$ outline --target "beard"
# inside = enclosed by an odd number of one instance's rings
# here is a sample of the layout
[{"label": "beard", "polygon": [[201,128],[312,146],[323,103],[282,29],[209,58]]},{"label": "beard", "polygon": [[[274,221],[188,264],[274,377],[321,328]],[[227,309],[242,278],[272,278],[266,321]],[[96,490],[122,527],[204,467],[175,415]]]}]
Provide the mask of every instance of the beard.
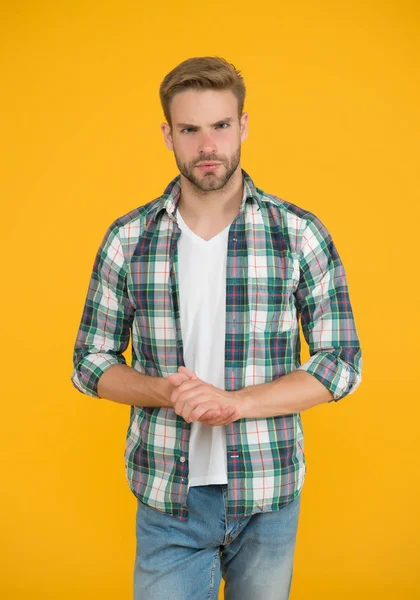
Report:
[{"label": "beard", "polygon": [[[227,185],[237,168],[240,162],[241,152],[241,146],[239,145],[237,150],[228,158],[227,157],[203,156],[189,163],[184,163],[174,150],[175,159],[177,166],[180,172],[192,185],[195,189],[196,193],[203,194],[207,192],[217,191],[223,189]],[[221,164],[218,169],[222,173],[217,175],[215,171],[203,172],[200,176],[196,175],[197,170],[195,165],[208,161],[221,162]]]}]

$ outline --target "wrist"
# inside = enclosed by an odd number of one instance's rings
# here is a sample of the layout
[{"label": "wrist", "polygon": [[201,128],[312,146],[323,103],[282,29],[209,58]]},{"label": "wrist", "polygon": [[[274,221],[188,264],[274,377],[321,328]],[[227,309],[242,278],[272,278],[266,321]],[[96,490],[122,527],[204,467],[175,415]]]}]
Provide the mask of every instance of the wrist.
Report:
[{"label": "wrist", "polygon": [[150,395],[154,400],[156,406],[167,407],[171,407],[173,406],[170,399],[173,387],[168,379],[162,377],[148,376],[148,381],[150,385]]},{"label": "wrist", "polygon": [[229,392],[231,401],[233,399],[233,405],[235,405],[238,411],[239,415],[239,419],[245,418],[249,418],[251,413],[252,399],[249,393],[246,392],[244,388],[239,390]]}]

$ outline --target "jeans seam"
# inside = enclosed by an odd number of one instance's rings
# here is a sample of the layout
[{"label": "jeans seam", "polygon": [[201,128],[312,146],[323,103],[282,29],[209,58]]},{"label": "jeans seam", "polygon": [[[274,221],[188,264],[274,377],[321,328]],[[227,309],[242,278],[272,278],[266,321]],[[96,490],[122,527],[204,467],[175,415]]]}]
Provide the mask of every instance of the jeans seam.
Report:
[{"label": "jeans seam", "polygon": [[219,551],[218,549],[214,556],[213,565],[211,570],[210,579],[210,585],[208,597],[208,600],[211,600],[213,594],[214,584],[214,577],[217,560],[219,556]]},{"label": "jeans seam", "polygon": [[228,510],[227,503],[225,497],[225,491],[223,487],[222,488],[222,495],[224,508],[225,514],[225,533],[223,543],[224,546],[228,543],[228,516],[227,512]]}]

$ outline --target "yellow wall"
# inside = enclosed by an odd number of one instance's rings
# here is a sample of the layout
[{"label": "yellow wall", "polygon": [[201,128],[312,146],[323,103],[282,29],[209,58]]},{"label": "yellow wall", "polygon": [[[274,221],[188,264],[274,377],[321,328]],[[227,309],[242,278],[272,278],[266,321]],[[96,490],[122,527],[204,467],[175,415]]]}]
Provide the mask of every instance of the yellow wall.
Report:
[{"label": "yellow wall", "polygon": [[419,66],[419,5],[413,1],[356,0],[249,3],[229,2],[96,2],[36,0],[32,2],[3,2],[0,11],[1,66],[0,127],[6,143],[1,161],[2,211],[2,375],[0,532],[0,596],[6,599],[130,599],[135,545],[135,500],[125,480],[123,455],[129,408],[82,395],[71,386],[72,351],[95,253],[111,220],[160,195],[177,170],[171,153],[164,147],[159,128],[162,118],[158,97],[159,82],[172,67],[191,55],[223,55],[243,71],[248,90],[246,108],[250,115],[250,135],[243,147],[243,165],[260,187],[316,213],[330,229],[347,269],[352,301],[364,352],[364,377],[360,390],[336,404],[320,406],[303,414],[308,466],[297,545],[292,600],[414,599],[420,597],[419,561],[418,368]]}]

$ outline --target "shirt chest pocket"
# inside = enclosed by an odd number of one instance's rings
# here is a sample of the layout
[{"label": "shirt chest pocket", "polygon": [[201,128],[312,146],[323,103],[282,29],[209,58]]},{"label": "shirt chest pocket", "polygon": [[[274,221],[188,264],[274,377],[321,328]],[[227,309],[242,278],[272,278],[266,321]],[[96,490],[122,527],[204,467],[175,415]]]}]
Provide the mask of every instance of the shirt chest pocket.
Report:
[{"label": "shirt chest pocket", "polygon": [[248,286],[249,315],[250,319],[249,323],[251,331],[276,334],[288,331],[295,327],[297,316],[294,293],[299,282],[299,261],[291,257],[283,261],[281,268],[267,269],[267,275],[249,279]]}]

